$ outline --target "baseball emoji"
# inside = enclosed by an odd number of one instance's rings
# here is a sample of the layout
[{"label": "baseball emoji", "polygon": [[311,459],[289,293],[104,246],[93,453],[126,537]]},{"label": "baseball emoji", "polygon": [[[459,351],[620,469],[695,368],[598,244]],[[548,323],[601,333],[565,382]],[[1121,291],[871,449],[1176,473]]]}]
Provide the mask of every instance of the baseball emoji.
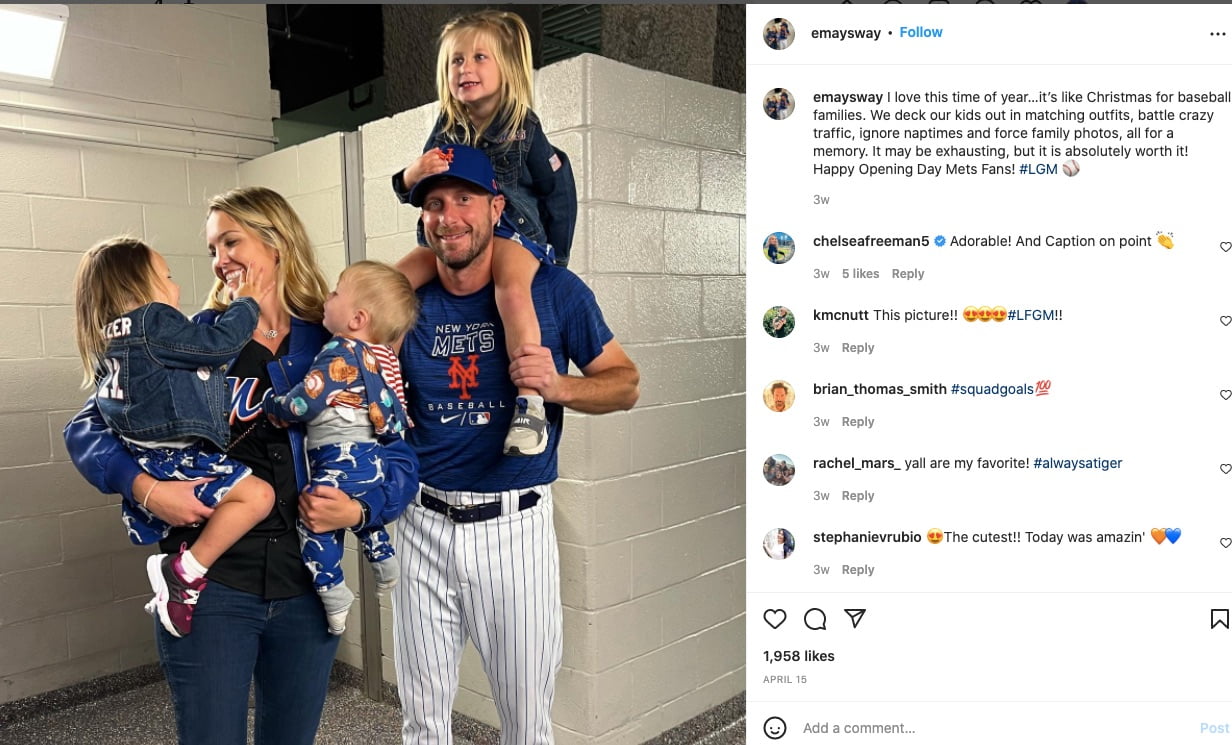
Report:
[{"label": "baseball emoji", "polygon": [[1062,163],[1061,168],[1062,172],[1068,177],[1072,177],[1078,174],[1080,169],[1077,161],[1072,159]]}]

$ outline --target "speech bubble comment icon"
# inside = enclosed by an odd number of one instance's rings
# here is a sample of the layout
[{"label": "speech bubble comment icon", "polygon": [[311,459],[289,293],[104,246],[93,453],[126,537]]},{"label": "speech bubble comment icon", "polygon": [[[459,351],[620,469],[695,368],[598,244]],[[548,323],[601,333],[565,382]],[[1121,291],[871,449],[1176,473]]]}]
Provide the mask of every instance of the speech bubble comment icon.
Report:
[{"label": "speech bubble comment icon", "polygon": [[804,625],[811,630],[826,630],[827,619],[824,611],[818,608],[811,608],[805,612],[804,619]]}]

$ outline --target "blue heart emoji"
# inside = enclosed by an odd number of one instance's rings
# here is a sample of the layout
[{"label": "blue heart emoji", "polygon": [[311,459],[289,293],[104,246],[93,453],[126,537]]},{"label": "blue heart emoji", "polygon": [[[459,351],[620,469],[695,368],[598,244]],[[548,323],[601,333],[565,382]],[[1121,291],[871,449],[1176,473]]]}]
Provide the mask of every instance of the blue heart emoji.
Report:
[{"label": "blue heart emoji", "polygon": [[1165,536],[1173,545],[1180,538],[1182,530],[1178,528],[1165,529]]}]

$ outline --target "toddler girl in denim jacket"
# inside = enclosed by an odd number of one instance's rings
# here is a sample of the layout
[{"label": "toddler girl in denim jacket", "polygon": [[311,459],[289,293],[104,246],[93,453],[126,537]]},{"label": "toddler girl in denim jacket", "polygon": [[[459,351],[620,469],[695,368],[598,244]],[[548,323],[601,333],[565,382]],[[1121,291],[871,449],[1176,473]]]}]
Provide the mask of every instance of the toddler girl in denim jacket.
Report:
[{"label": "toddler girl in denim jacket", "polygon": [[243,465],[227,456],[229,399],[225,375],[230,364],[255,331],[258,321],[258,301],[275,286],[256,271],[237,289],[235,302],[212,324],[196,324],[179,311],[179,290],[163,257],[138,239],[120,237],[102,241],[84,253],[75,278],[76,341],[85,372],[83,387],[94,389],[98,408],[109,428],[123,441],[145,472],[159,480],[139,500],[121,502],[122,519],[133,542],[140,545],[152,544],[167,536],[171,526],[157,517],[149,506],[161,481],[209,479],[196,486],[196,498],[215,510],[191,550],[150,556],[146,571],[155,594],[146,607],[175,638],[190,633],[194,605],[206,584],[205,574],[216,559],[271,512],[274,497],[272,488]]}]

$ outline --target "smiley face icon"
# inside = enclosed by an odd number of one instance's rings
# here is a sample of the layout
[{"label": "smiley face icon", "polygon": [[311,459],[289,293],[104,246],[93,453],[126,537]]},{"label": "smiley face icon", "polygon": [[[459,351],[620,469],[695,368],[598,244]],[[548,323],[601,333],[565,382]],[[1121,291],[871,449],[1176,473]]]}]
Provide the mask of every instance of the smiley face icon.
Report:
[{"label": "smiley face icon", "polygon": [[940,529],[935,528],[928,530],[926,536],[929,543],[935,545],[941,543],[944,538],[943,531]]},{"label": "smiley face icon", "polygon": [[768,718],[764,723],[763,728],[764,733],[770,740],[777,740],[782,738],[786,733],[786,723],[782,718],[776,716]]},{"label": "smiley face icon", "polygon": [[991,316],[992,314],[992,320],[999,323],[1005,321],[1008,315],[1006,307],[1001,306],[992,307]]},{"label": "smiley face icon", "polygon": [[977,317],[980,322],[988,322],[992,319],[993,313],[993,309],[988,306],[980,306],[977,311]]},{"label": "smiley face icon", "polygon": [[967,306],[963,312],[963,318],[968,322],[975,322],[978,317],[978,309],[974,306]]}]

